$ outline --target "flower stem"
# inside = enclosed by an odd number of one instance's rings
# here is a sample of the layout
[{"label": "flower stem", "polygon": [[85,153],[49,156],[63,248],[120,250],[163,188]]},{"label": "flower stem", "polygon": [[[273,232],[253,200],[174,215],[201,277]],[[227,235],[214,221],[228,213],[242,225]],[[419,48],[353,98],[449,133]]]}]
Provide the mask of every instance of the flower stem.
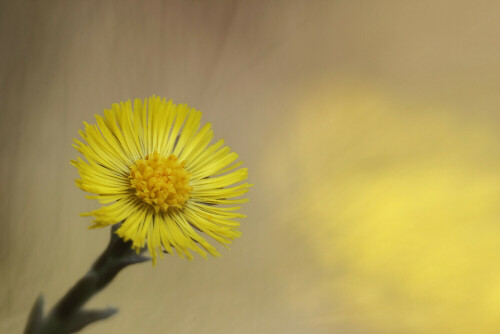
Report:
[{"label": "flower stem", "polygon": [[118,223],[111,228],[111,237],[107,248],[94,263],[90,269],[65,295],[53,308],[44,319],[43,314],[43,307],[44,301],[42,295],[37,299],[28,318],[28,322],[23,334],[64,334],[77,332],[89,324],[99,320],[105,319],[115,314],[118,310],[114,308],[110,308],[102,310],[84,310],[82,308],[87,301],[109,284],[120,271],[127,266],[132,264],[145,262],[150,260],[150,258],[137,253],[131,249],[131,242],[124,242],[115,232],[119,226]]}]

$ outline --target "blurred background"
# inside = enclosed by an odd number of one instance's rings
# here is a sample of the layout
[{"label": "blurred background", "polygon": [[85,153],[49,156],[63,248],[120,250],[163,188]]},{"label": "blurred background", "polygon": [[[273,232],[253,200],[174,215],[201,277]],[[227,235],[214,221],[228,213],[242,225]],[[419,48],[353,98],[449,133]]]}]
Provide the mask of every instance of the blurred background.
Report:
[{"label": "blurred background", "polygon": [[84,122],[94,122],[94,116],[115,102],[156,94],[204,111],[203,121],[213,123],[216,138],[224,138],[250,169],[250,203],[244,205],[243,235],[229,250],[221,249],[223,257],[188,261],[171,255],[154,267],[148,264],[127,268],[88,307],[118,306],[121,312],[109,320],[89,326],[84,333],[355,333],[500,333],[500,153],[499,136],[500,84],[499,1],[189,1],[0,1],[0,9],[0,297],[0,333],[21,333],[34,299],[43,292],[49,309],[86,270],[107,244],[109,230],[87,230],[90,219],[77,216],[98,206],[73,184],[78,172],[68,162],[78,154],[70,145]]}]

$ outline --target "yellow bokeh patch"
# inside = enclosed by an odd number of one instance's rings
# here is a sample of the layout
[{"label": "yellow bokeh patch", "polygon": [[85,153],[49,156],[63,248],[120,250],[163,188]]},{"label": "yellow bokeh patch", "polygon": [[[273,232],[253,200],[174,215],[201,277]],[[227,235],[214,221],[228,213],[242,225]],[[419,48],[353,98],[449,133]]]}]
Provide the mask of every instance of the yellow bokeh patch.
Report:
[{"label": "yellow bokeh patch", "polygon": [[377,94],[361,88],[342,89],[324,86],[297,107],[295,118],[289,123],[291,147],[273,164],[282,176],[275,186],[285,192],[291,191],[286,183],[287,175],[301,182],[293,184],[293,190],[302,196],[291,206],[288,222],[304,241],[304,245],[320,268],[315,286],[322,313],[321,318],[335,328],[343,328],[348,332],[383,333],[499,333],[500,328],[500,155],[498,129],[469,113],[452,112],[422,104],[395,101],[386,94]]}]

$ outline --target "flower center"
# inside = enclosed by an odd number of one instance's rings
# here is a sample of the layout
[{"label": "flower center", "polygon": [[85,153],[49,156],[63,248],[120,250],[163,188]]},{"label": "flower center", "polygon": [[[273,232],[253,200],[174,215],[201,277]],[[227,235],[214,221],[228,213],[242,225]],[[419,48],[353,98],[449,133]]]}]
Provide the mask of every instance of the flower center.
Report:
[{"label": "flower center", "polygon": [[154,207],[156,212],[160,211],[165,212],[171,208],[175,208],[182,209],[185,202],[189,199],[189,195],[193,188],[189,184],[190,173],[184,168],[185,162],[179,163],[177,157],[173,154],[167,157],[162,156],[155,151],[153,154],[149,154],[143,159],[136,161],[134,165],[130,167],[130,178],[131,187],[135,189],[136,195],[144,202]]}]

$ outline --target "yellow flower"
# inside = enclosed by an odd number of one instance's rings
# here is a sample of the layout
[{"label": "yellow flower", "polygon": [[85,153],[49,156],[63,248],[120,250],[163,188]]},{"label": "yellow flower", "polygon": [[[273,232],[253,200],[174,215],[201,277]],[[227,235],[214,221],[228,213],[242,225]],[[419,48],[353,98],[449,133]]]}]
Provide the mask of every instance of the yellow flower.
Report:
[{"label": "yellow flower", "polygon": [[75,139],[74,147],[87,159],[78,158],[71,163],[78,168],[81,179],[75,181],[79,188],[95,195],[86,197],[98,200],[104,206],[81,216],[95,216],[94,224],[90,228],[102,227],[123,222],[116,233],[126,241],[131,240],[134,248],[139,251],[146,243],[155,265],[158,252],[162,258],[164,252],[171,253],[174,248],[181,257],[193,258],[190,249],[205,257],[207,252],[215,256],[221,255],[197,231],[203,232],[225,246],[242,234],[235,229],[240,225],[235,219],[246,217],[236,212],[240,207],[234,205],[248,201],[245,199],[233,199],[246,193],[250,184],[241,182],[247,178],[247,168],[239,168],[242,162],[234,163],[239,156],[227,147],[222,139],[209,146],[213,136],[210,123],[200,128],[201,113],[185,105],[177,105],[154,96],[143,100],[135,99],[133,107],[130,101],[112,105],[111,110],[104,110],[104,117],[96,115],[97,125],[84,124],[85,130],[79,132],[86,144]]}]

